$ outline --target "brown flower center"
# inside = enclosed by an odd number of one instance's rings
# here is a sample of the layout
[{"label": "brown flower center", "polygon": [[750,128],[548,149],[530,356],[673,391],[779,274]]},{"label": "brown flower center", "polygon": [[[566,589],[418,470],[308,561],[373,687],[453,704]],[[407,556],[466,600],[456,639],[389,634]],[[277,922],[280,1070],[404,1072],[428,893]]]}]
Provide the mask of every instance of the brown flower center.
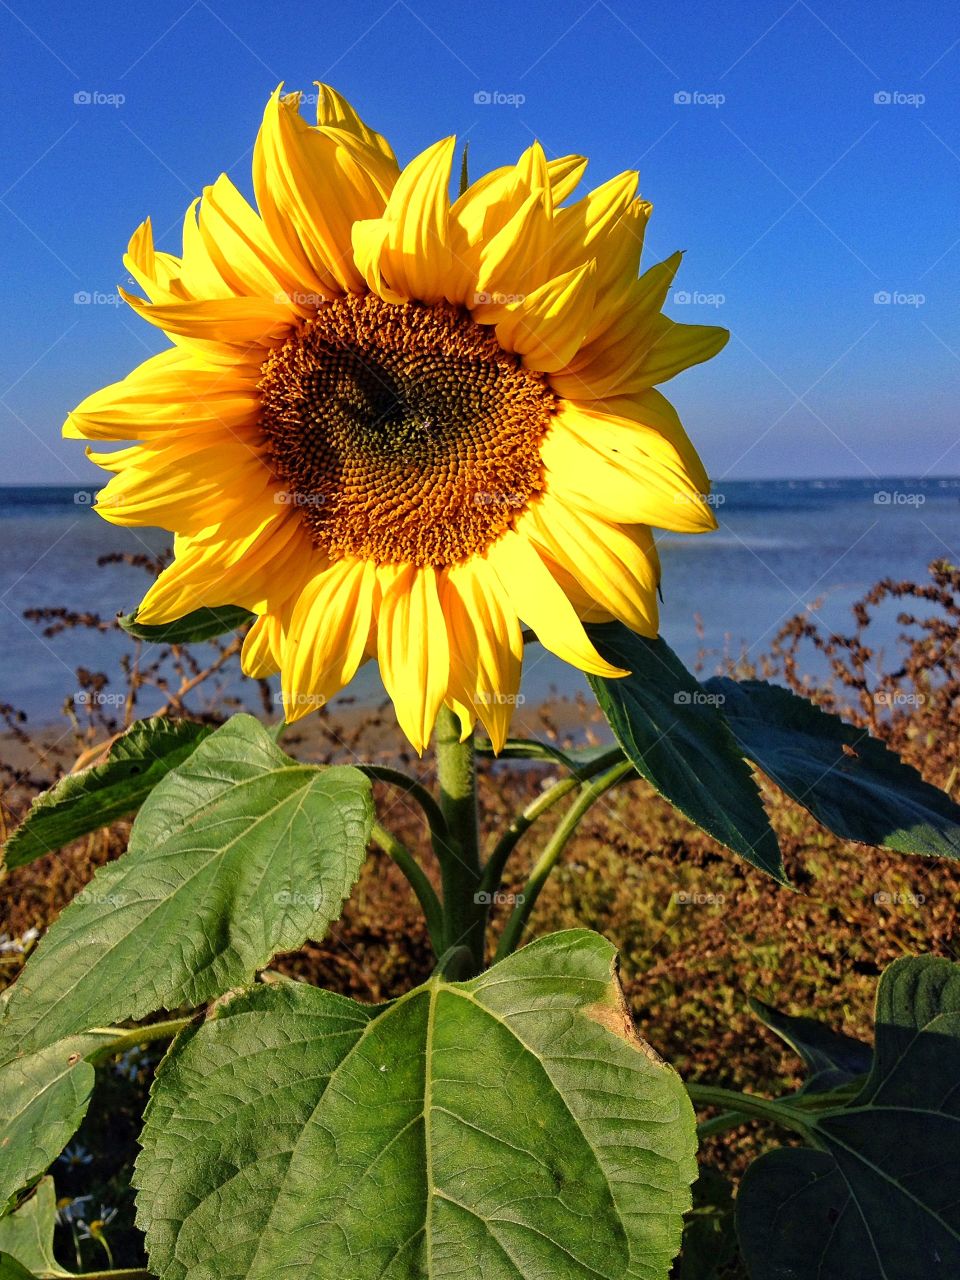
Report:
[{"label": "brown flower center", "polygon": [[351,555],[383,562],[447,565],[481,552],[512,526],[532,498],[544,489],[540,445],[557,402],[543,375],[524,370],[517,357],[502,350],[492,332],[452,305],[388,304],[369,293],[328,302],[264,362],[261,380],[262,422],[274,468],[318,548],[332,556]]}]

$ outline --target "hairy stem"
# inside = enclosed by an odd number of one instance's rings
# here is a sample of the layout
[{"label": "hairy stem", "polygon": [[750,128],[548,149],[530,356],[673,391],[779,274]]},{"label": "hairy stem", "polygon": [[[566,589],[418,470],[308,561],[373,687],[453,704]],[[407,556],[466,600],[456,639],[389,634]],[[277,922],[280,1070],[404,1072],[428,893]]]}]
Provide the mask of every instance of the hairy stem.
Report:
[{"label": "hairy stem", "polygon": [[739,1092],[718,1086],[696,1082],[687,1082],[685,1086],[688,1094],[695,1107],[713,1106],[723,1108],[724,1113],[700,1127],[700,1136],[707,1136],[709,1132],[720,1132],[734,1126],[727,1113],[736,1113],[739,1118],[736,1123],[742,1123],[744,1119],[759,1119],[799,1133],[806,1137],[810,1131],[801,1112],[788,1102]]},{"label": "hairy stem", "polygon": [[581,784],[579,793],[544,846],[540,856],[533,868],[501,936],[496,955],[498,960],[512,953],[519,943],[532,910],[550,874],[587,811],[603,794],[623,778],[634,771],[631,761],[621,760],[613,767],[600,774],[592,780]]},{"label": "hairy stem", "polygon": [[455,947],[465,947],[473,958],[473,972],[480,972],[484,963],[484,939],[487,911],[479,892],[481,875],[473,734],[461,743],[458,717],[444,705],[437,718],[435,747],[441,812],[446,824],[446,834],[434,842],[441,869],[443,894],[443,912],[446,929],[444,950]]},{"label": "hairy stem", "polygon": [[98,1049],[88,1060],[96,1066],[109,1058],[133,1048],[160,1040],[171,1040],[193,1021],[192,1017],[164,1021],[133,1028],[97,1028],[98,1032],[107,1031],[116,1035],[115,1039]]}]

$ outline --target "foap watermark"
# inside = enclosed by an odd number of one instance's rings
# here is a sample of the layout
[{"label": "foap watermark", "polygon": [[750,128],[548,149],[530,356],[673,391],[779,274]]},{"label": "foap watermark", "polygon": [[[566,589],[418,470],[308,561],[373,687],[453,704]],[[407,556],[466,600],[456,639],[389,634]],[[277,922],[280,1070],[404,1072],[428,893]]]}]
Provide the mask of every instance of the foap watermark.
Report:
[{"label": "foap watermark", "polygon": [[724,105],[727,99],[723,93],[714,92],[712,93],[696,90],[692,91],[678,91],[673,94],[673,101],[675,105],[708,106],[716,109]]},{"label": "foap watermark", "polygon": [[718,491],[707,494],[675,492],[673,496],[674,502],[678,504],[688,504],[718,508],[725,504],[726,498],[724,493]]},{"label": "foap watermark", "polygon": [[118,292],[91,291],[81,290],[73,294],[73,305],[94,305],[119,307],[124,301]]},{"label": "foap watermark", "polygon": [[76,706],[85,707],[103,706],[110,707],[116,707],[123,706],[127,700],[127,695],[121,692],[110,692],[103,690],[79,690],[74,694],[73,701]]},{"label": "foap watermark", "polygon": [[473,101],[475,105],[482,106],[490,105],[495,106],[509,106],[515,108],[521,107],[526,101],[526,96],[519,92],[504,92],[500,90],[478,90],[473,95]]},{"label": "foap watermark", "polygon": [[488,706],[500,705],[521,706],[526,703],[526,697],[523,693],[507,694],[501,692],[479,691],[473,695],[473,701],[475,705]]},{"label": "foap watermark", "polygon": [[924,105],[927,100],[925,94],[918,92],[905,92],[898,90],[886,90],[873,93],[873,101],[875,105],[890,106],[907,106],[915,109]]},{"label": "foap watermark", "polygon": [[506,293],[498,291],[489,292],[483,291],[476,291],[473,296],[474,305],[497,305],[506,306],[523,304],[528,296],[524,293]]},{"label": "foap watermark", "polygon": [[674,693],[673,702],[679,706],[711,706],[718,707],[723,705],[726,700],[725,694],[711,693],[704,689],[697,690],[680,690]]},{"label": "foap watermark", "polygon": [[873,895],[874,904],[878,906],[910,906],[914,907],[921,906],[926,902],[925,894],[908,891],[879,891]]},{"label": "foap watermark", "polygon": [[523,494],[511,491],[495,491],[481,490],[472,495],[472,505],[481,507],[514,508],[521,508],[526,500]]},{"label": "foap watermark", "polygon": [[286,694],[281,691],[274,694],[274,703],[279,705],[288,715],[293,710],[297,710],[304,714],[309,711],[317,710],[325,706],[328,700],[325,695],[318,694],[300,693]]},{"label": "foap watermark", "polygon": [[306,906],[315,911],[319,911],[325,902],[322,892],[307,893],[291,890],[281,890],[273,895],[273,899],[276,905],[283,907],[291,907]]},{"label": "foap watermark", "polygon": [[725,905],[726,899],[724,893],[717,893],[688,890],[678,890],[672,896],[673,901],[679,906],[700,906],[721,907]]},{"label": "foap watermark", "polygon": [[92,506],[95,502],[97,498],[97,491],[93,490],[79,490],[73,492],[73,499],[74,505],[83,506]]},{"label": "foap watermark", "polygon": [[327,300],[325,296],[318,293],[298,291],[280,291],[273,295],[274,304],[281,305],[289,305],[317,309]]},{"label": "foap watermark", "polygon": [[917,308],[923,306],[926,301],[926,297],[923,293],[894,290],[882,290],[874,292],[873,301],[875,305],[903,306]]},{"label": "foap watermark", "polygon": [[900,690],[877,690],[873,696],[874,703],[879,707],[916,707],[923,706],[927,701],[927,695],[919,692],[911,692]]},{"label": "foap watermark", "polygon": [[83,889],[74,897],[73,901],[86,906],[105,907],[116,909],[123,907],[128,900],[128,895],[120,893],[100,893],[93,885]]},{"label": "foap watermark", "polygon": [[926,496],[923,492],[915,491],[895,491],[880,490],[873,493],[873,505],[897,507],[922,507],[926,501]]},{"label": "foap watermark", "polygon": [[323,507],[328,501],[328,495],[322,493],[310,492],[305,493],[297,491],[282,490],[275,493],[273,500],[276,505],[286,505],[298,507]]},{"label": "foap watermark", "polygon": [[722,293],[697,291],[679,290],[673,293],[672,298],[675,305],[691,305],[718,308],[724,305],[727,297]]},{"label": "foap watermark", "polygon": [[505,905],[509,906],[522,905],[525,900],[525,895],[509,893],[501,890],[491,892],[480,891],[474,894],[474,903],[478,905],[497,906]]},{"label": "foap watermark", "polygon": [[73,93],[73,101],[76,106],[108,106],[116,109],[122,107],[127,100],[125,94],[117,92],[106,92],[98,90],[80,90]]}]

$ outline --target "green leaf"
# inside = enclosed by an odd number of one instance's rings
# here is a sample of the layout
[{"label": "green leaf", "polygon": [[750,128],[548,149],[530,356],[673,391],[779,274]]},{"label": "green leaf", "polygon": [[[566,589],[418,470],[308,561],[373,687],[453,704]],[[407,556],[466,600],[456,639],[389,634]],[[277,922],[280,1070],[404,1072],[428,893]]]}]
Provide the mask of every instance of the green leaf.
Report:
[{"label": "green leaf", "polygon": [[661,638],[640,637],[618,623],[587,627],[591,639],[603,657],[632,673],[617,679],[587,677],[620,745],[645,779],[694,824],[757,867],[785,883],[785,874],[776,835],[771,827],[751,772],[714,701]]},{"label": "green leaf", "polygon": [[529,1280],[556,1276],[571,1280],[663,1280],[676,1252],[695,1168],[694,1116],[679,1077],[635,1035],[616,976],[614,948],[596,934],[577,930],[540,939],[473,980],[454,984],[440,975],[391,1004],[373,1008],[300,984],[256,988],[220,1006],[216,1018],[180,1038],[162,1064],[149,1106],[136,1173],[139,1221],[146,1231],[151,1267],[162,1280],[277,1280],[481,1280]]},{"label": "green leaf", "polygon": [[134,724],[111,744],[105,761],[64,777],[34,800],[28,816],[5,844],[4,861],[8,869],[21,866],[88,833],[106,826],[138,808],[156,784],[172,769],[184,761],[212,729],[190,721],[154,717]]},{"label": "green leaf", "polygon": [[738,1255],[732,1186],[728,1179],[709,1167],[701,1166],[700,1173],[693,1187],[693,1205],[686,1218],[683,1235],[681,1255],[675,1273],[675,1280],[719,1280]]},{"label": "green leaf", "polygon": [[134,638],[160,645],[179,645],[207,641],[237,629],[253,621],[255,615],[245,609],[235,606],[223,606],[215,608],[201,608],[171,622],[158,625],[145,625],[137,622],[137,611],[118,618],[120,626]]},{"label": "green leaf", "polygon": [[708,681],[705,687],[724,699],[723,710],[744,755],[755,763],[792,798],[808,810],[823,826],[842,839],[907,853],[960,858],[960,808],[875,738],[784,688],[761,681],[735,681],[719,678]]},{"label": "green leaf", "polygon": [[[53,1250],[54,1229],[56,1224],[56,1194],[53,1179],[48,1177],[41,1180],[32,1196],[16,1212],[0,1221],[0,1252],[10,1256],[30,1273],[38,1273],[46,1277],[71,1275],[56,1260]],[[4,1273],[0,1265],[0,1280]]]},{"label": "green leaf", "polygon": [[960,1268],[960,966],[936,957],[899,959],[882,974],[878,993],[875,1047],[871,1072],[861,1091],[844,1105],[802,1115],[814,1148],[778,1149],[755,1160],[744,1177],[737,1202],[738,1233],[752,1280],[940,1280],[955,1280]]},{"label": "green leaf", "polygon": [[[94,1068],[87,1059],[116,1035],[95,1032],[62,1040],[35,1053],[17,1057],[0,1067],[0,1215],[11,1211],[21,1194],[32,1186],[60,1153],[78,1128],[86,1112],[94,1082]],[[0,1249],[11,1249],[0,1236]]]},{"label": "green leaf", "polygon": [[100,870],[44,936],[13,987],[0,1028],[0,1061],[88,1027],[146,1015],[160,1008],[194,1007],[248,982],[277,952],[298,948],[307,937],[322,938],[360,872],[372,821],[371,784],[357,769],[303,765],[285,755],[255,718],[240,714],[203,741],[188,759],[153,789],[132,828],[128,853]]},{"label": "green leaf", "polygon": [[870,1046],[857,1039],[835,1031],[823,1023],[808,1017],[787,1015],[759,1000],[752,999],[748,1002],[753,1013],[801,1057],[811,1074],[804,1087],[804,1092],[820,1092],[847,1084],[869,1072],[872,1060],[872,1051]]}]

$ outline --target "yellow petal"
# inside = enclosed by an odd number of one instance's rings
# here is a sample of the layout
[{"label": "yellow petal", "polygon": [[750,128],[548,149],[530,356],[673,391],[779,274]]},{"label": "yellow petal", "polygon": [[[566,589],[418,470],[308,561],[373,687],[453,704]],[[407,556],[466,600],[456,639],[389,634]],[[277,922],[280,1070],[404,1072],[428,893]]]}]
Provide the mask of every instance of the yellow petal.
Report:
[{"label": "yellow petal", "polygon": [[704,495],[710,492],[710,481],[697,452],[684,429],[674,406],[657,389],[649,388],[630,395],[620,395],[580,403],[577,407],[640,424],[654,430],[667,439],[680,456],[697,490]]},{"label": "yellow petal", "polygon": [[406,166],[393,189],[383,215],[372,224],[360,222],[353,230],[353,243],[357,266],[370,288],[387,301],[408,300],[436,302],[442,299],[451,259],[448,232],[450,175],[456,139],[450,136],[428,148]]},{"label": "yellow petal", "polygon": [[84,399],[68,417],[63,429],[64,437],[98,440],[149,439],[157,437],[212,432],[228,435],[256,433],[260,404],[256,388],[258,364],[248,373],[246,382],[240,375],[198,367],[185,353],[175,349],[149,359],[120,382],[108,385]]},{"label": "yellow petal", "polygon": [[606,677],[625,675],[624,671],[609,664],[598,653],[588,638],[573,606],[546,566],[532,543],[518,531],[508,531],[486,552],[486,558],[497,574],[515,611],[536,634],[541,644],[561,658],[584,671]]},{"label": "yellow petal", "polygon": [[649,530],[642,526],[627,530],[600,520],[547,495],[527,512],[528,536],[579,582],[583,590],[605,610],[635,631],[647,636],[656,636],[658,629],[657,589],[659,578],[659,566]]},{"label": "yellow petal", "polygon": [[234,511],[210,527],[191,535],[179,535],[175,540],[175,561],[161,573],[140,604],[137,618],[149,625],[170,622],[200,608],[215,608],[234,604],[260,613],[297,591],[305,575],[304,567],[313,558],[312,547],[298,521],[286,517],[284,509],[256,504]]},{"label": "yellow petal", "polygon": [[625,420],[613,418],[563,401],[541,446],[541,455],[548,474],[548,491],[583,511],[616,523],[643,524],[679,532],[700,533],[716,528],[714,515],[672,444],[656,431]]},{"label": "yellow petal", "polygon": [[299,113],[299,95],[283,98],[279,87],[268,102],[254,152],[254,189],[262,217],[272,239],[306,291],[328,298],[348,289],[359,293],[364,283],[353,261],[351,231],[354,221],[380,215],[386,196],[381,180],[366,162],[371,150],[348,131],[311,128]]},{"label": "yellow petal", "polygon": [[297,600],[283,648],[283,697],[285,718],[292,722],[322,706],[351,680],[362,660],[372,614],[376,571],[372,562],[347,557],[333,563],[306,584]]},{"label": "yellow petal", "polygon": [[421,755],[429,740],[438,711],[446,696],[450,673],[450,652],[446,626],[439,598],[436,572],[433,568],[410,565],[380,565],[377,570],[381,591],[377,622],[379,663],[383,682],[394,703],[399,723],[417,752]]},{"label": "yellow petal", "polygon": [[450,690],[454,702],[467,711],[457,709],[462,723],[478,716],[486,729],[496,752],[500,751],[507,736],[520,685],[523,642],[518,619],[495,572],[485,560],[478,558],[448,568],[441,577],[441,600],[450,638],[451,679]]},{"label": "yellow petal", "polygon": [[283,260],[282,254],[272,242],[263,222],[225,174],[221,174],[213,185],[204,188],[199,215],[199,228],[210,258],[223,278],[238,295],[273,297],[279,293],[287,295],[295,311],[306,316],[311,308],[298,302],[299,283]]},{"label": "yellow petal", "polygon": [[481,249],[474,298],[466,300],[474,319],[481,323],[495,323],[507,317],[509,305],[518,301],[542,280],[548,269],[551,226],[546,194],[542,188],[531,192],[510,220]]},{"label": "yellow petal", "polygon": [[291,330],[291,312],[287,302],[271,299],[238,297],[159,304],[148,303],[121,288],[119,292],[126,302],[145,319],[171,336],[180,335],[191,339],[239,346],[245,349],[251,346],[270,347],[285,337]]},{"label": "yellow petal", "polygon": [[596,264],[593,260],[551,280],[524,297],[496,327],[496,335],[501,346],[522,356],[524,367],[543,372],[553,372],[567,365],[575,354],[590,323],[595,298]]},{"label": "yellow petal", "polygon": [[335,127],[351,133],[382,156],[392,167],[395,173],[399,172],[395,155],[390,145],[386,139],[367,125],[348,101],[331,86],[318,82],[314,82],[318,91],[317,98],[317,125]]},{"label": "yellow petal", "polygon": [[97,494],[96,510],[109,522],[124,526],[150,525],[186,533],[202,530],[246,505],[249,510],[259,501],[272,505],[271,472],[256,451],[244,445],[218,443],[206,447],[190,438],[169,444],[143,444],[112,453],[86,452],[94,463],[118,474]]},{"label": "yellow petal", "polygon": [[276,615],[269,614],[257,618],[246,635],[241,652],[241,666],[244,673],[253,679],[264,679],[279,672],[281,635],[280,620]]}]

